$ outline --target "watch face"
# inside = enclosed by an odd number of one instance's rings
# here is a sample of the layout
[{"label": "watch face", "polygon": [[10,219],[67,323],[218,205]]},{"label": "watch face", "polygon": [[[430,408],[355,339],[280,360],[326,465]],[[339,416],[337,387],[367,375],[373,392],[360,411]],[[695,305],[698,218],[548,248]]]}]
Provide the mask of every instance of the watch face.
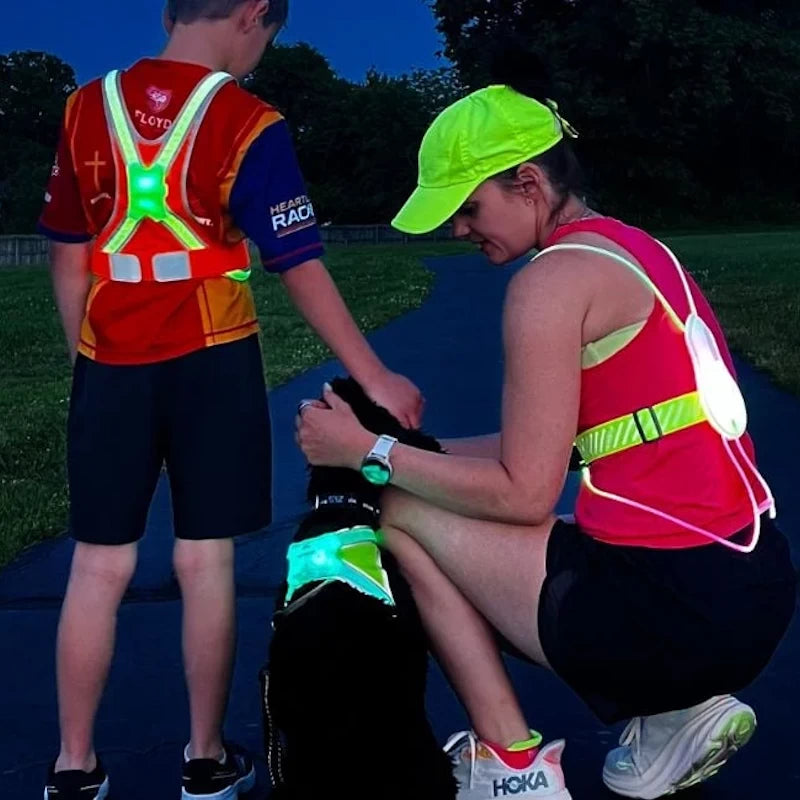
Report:
[{"label": "watch face", "polygon": [[384,485],[388,483],[391,477],[391,470],[384,464],[375,460],[367,460],[361,467],[362,474],[366,480],[375,485]]}]

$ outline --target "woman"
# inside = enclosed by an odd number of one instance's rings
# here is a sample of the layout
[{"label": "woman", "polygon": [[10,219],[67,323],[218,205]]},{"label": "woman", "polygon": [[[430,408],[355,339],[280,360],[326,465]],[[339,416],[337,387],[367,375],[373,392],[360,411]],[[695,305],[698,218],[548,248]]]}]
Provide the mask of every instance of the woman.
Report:
[{"label": "woman", "polygon": [[[495,639],[562,677],[606,723],[633,718],[618,748],[608,755],[603,775],[606,785],[623,796],[654,798],[703,780],[718,770],[755,730],[754,711],[731,696],[759,676],[787,628],[795,605],[795,578],[784,538],[771,521],[773,502],[758,473],[724,336],[705,298],[668,250],[645,233],[589,209],[578,195],[578,168],[566,139],[577,135],[550,101],[540,102],[504,84],[471,94],[442,113],[425,137],[420,154],[420,186],[393,223],[404,232],[425,233],[453,217],[455,236],[475,242],[493,264],[502,265],[538,248],[539,256],[515,275],[508,288],[503,325],[506,367],[501,434],[449,443],[449,455],[431,454],[383,442],[369,462],[387,465],[383,521],[387,543],[411,584],[435,651],[469,712],[474,729],[453,742],[462,798],[482,800],[508,794],[564,799],[569,797],[558,761],[563,742],[540,749],[541,737],[529,730],[504,670]],[[376,437],[362,428],[346,404],[326,390],[327,407],[304,407],[298,420],[298,440],[311,464],[360,468]],[[553,515],[575,442],[586,466],[573,522]]]}]

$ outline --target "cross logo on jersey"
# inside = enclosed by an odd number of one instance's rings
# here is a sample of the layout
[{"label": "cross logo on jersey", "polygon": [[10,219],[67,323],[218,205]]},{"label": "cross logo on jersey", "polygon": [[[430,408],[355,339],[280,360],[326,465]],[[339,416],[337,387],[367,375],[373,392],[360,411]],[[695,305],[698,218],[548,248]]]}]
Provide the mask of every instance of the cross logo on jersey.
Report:
[{"label": "cross logo on jersey", "polygon": [[146,94],[149,106],[154,113],[160,113],[169,106],[172,98],[172,91],[158,88],[154,86],[151,86],[146,89]]}]

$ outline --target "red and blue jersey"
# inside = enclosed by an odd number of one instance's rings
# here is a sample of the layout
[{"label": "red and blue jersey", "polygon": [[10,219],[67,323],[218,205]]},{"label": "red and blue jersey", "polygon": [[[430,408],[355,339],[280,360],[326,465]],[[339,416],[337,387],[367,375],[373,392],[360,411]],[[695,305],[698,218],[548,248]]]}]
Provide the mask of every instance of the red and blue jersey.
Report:
[{"label": "red and blue jersey", "polygon": [[[257,246],[266,270],[280,274],[324,254],[314,213],[297,160],[285,119],[274,109],[233,83],[224,86],[214,98],[197,136],[186,179],[188,205],[195,218],[219,241],[234,242],[247,238]],[[259,330],[250,286],[223,277],[163,283],[147,282],[129,284],[97,278],[90,292],[78,350],[89,358],[112,364],[152,363],[249,336]],[[104,228],[113,214],[116,182],[113,154],[104,107],[100,80],[79,89],[68,100],[60,143],[38,229],[54,241],[76,243],[92,241]],[[146,58],[122,74],[122,94],[137,132],[147,140],[156,140],[168,129],[198,83],[210,73],[204,66]]]}]

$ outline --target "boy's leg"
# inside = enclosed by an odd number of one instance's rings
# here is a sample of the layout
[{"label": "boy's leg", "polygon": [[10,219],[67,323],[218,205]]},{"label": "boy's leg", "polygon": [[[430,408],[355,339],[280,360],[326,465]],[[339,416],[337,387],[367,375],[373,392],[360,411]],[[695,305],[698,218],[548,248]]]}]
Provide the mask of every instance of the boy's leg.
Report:
[{"label": "boy's leg", "polygon": [[100,364],[79,356],[75,367],[68,425],[68,464],[70,495],[70,532],[77,542],[59,627],[57,645],[57,676],[62,749],[56,764],[56,771],[81,770],[90,772],[96,765],[91,731],[113,654],[118,607],[136,567],[138,539],[142,536],[150,502],[160,471],[161,462],[153,405],[153,366],[118,367]]},{"label": "boy's leg", "polygon": [[117,609],[135,569],[137,554],[136,544],[114,547],[77,543],[58,631],[57,650],[57,677],[61,734],[61,751],[56,763],[56,771],[77,770],[91,772],[96,766],[92,737],[94,720],[106,681],[114,649]]},{"label": "boy's leg", "polygon": [[217,758],[224,752],[221,731],[227,703],[235,645],[235,597],[233,563],[233,541],[229,539],[197,541],[177,540],[173,560],[183,596],[183,651],[191,715],[191,738],[189,752],[190,758]]},{"label": "boy's leg", "polygon": [[271,520],[271,438],[268,403],[257,336],[197,352],[173,362],[161,401],[166,423],[166,459],[171,483],[176,534],[175,567],[184,600],[183,645],[191,712],[191,740],[188,755],[193,759],[222,756],[222,725],[228,697],[235,645],[234,537],[264,528]]}]

